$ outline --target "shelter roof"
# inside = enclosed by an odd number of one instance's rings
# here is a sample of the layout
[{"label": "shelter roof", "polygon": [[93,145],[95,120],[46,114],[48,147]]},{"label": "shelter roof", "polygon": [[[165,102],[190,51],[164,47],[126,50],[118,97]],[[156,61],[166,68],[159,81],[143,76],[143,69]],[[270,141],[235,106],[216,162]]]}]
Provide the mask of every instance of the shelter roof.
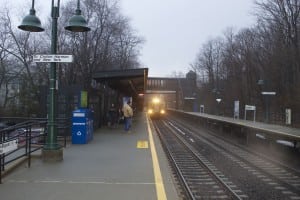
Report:
[{"label": "shelter roof", "polygon": [[117,90],[126,95],[128,95],[132,96],[137,95],[141,93],[145,93],[147,85],[148,69],[149,68],[138,68],[136,69],[117,70],[105,71],[101,71],[97,72],[93,75],[93,79],[97,80],[96,81],[109,86],[111,88]]}]

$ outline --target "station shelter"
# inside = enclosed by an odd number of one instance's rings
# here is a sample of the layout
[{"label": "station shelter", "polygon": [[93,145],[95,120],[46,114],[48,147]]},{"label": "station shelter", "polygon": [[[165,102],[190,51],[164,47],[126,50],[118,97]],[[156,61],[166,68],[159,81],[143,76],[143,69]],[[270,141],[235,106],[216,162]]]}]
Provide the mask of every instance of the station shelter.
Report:
[{"label": "station shelter", "polygon": [[[144,102],[144,96],[146,89],[147,85],[148,72],[148,68],[139,68],[135,69],[117,70],[103,71],[95,72],[92,78],[96,81],[96,87],[101,87],[101,92],[95,93],[91,96],[89,96],[89,103],[91,107],[95,110],[95,118],[99,118],[99,126],[107,123],[107,115],[109,107],[113,102],[120,110],[122,107],[124,98],[132,98],[132,104],[134,111],[142,111]],[[95,103],[98,102],[100,98],[100,103]]]}]

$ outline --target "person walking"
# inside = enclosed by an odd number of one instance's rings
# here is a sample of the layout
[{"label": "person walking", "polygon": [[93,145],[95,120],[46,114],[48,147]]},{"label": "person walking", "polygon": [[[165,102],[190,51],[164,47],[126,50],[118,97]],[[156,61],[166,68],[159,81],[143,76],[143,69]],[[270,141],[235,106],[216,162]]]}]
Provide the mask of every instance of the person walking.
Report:
[{"label": "person walking", "polygon": [[128,103],[125,103],[122,110],[123,110],[124,120],[124,129],[125,131],[129,131],[129,130],[131,127],[132,121],[133,111],[131,107],[131,103],[129,99],[127,102]]}]

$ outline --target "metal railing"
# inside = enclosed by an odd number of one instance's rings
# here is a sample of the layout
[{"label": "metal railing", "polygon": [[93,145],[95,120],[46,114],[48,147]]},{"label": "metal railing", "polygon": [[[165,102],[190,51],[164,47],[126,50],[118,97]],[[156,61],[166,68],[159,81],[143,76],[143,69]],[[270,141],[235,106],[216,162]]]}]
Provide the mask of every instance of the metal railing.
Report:
[{"label": "metal railing", "polygon": [[37,151],[42,148],[45,138],[45,132],[46,122],[34,121],[27,121],[16,125],[1,129],[0,132],[0,183],[2,183],[2,172],[4,172],[7,165],[22,158],[26,158],[28,163],[29,168],[31,164],[31,157],[32,153]]},{"label": "metal railing", "polygon": [[[0,185],[2,182],[3,173],[8,165],[16,161],[20,161],[23,157],[27,164],[30,168],[32,154],[37,151],[42,149],[45,143],[47,136],[47,119],[33,119],[35,120],[30,120],[11,126],[4,128],[0,129]],[[70,127],[70,119],[66,118],[57,119],[57,123],[58,131],[57,137],[58,143],[62,146],[66,147],[68,138],[71,134]]]}]

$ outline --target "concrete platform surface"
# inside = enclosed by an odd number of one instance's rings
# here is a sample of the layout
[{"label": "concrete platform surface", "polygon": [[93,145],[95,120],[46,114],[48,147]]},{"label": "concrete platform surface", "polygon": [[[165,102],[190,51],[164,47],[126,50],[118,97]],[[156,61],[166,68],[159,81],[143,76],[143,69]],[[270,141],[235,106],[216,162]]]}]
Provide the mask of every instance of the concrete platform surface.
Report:
[{"label": "concrete platform surface", "polygon": [[63,161],[55,163],[46,163],[39,159],[33,159],[30,169],[24,164],[3,178],[3,184],[0,185],[0,198],[4,200],[42,200],[97,200],[101,199],[106,200],[141,200],[170,199],[174,200],[179,199],[167,160],[156,135],[150,127],[150,123],[144,113],[140,113],[133,119],[133,126],[131,132],[125,132],[122,125],[115,129],[103,128],[95,131],[93,140],[90,143],[81,145],[75,144],[70,144],[63,152]]}]

